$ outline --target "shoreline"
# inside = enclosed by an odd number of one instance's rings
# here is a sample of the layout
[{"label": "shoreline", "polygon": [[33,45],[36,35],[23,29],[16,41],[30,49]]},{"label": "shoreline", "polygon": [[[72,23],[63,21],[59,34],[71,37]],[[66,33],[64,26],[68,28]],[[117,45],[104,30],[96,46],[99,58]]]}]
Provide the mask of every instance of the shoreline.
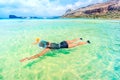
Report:
[{"label": "shoreline", "polygon": [[114,19],[110,18],[81,18],[77,17],[79,18],[71,17],[67,18],[69,17],[64,17],[66,18],[62,18],[52,19],[12,19],[6,18],[0,19],[1,20],[61,20],[59,19],[64,20],[66,19],[67,20],[75,19],[73,20],[82,19],[95,20],[120,20],[120,18],[112,18]]}]

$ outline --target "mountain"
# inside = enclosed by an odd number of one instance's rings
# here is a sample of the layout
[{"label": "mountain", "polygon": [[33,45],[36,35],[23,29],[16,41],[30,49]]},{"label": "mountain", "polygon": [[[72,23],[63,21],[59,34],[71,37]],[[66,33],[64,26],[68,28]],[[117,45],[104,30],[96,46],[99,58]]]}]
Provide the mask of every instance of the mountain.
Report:
[{"label": "mountain", "polygon": [[86,6],[87,7],[82,7],[78,9],[74,10],[70,10],[70,9],[66,11],[66,13],[61,17],[66,18],[78,18],[82,17],[91,18],[119,18],[120,20],[120,0],[110,0],[108,1],[103,3],[99,3]]},{"label": "mountain", "polygon": [[62,16],[53,16],[47,17],[35,16],[26,16],[28,17],[24,16],[19,16],[13,15],[9,15],[9,19],[57,19],[61,17]]}]

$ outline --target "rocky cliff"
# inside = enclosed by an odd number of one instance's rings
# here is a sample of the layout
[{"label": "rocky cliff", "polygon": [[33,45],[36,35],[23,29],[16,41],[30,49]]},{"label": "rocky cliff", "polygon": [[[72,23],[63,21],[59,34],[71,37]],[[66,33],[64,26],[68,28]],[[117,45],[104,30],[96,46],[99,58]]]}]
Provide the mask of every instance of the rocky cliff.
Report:
[{"label": "rocky cliff", "polygon": [[72,11],[68,10],[70,11],[66,13],[61,17],[68,17],[70,18],[79,17],[77,18],[81,17],[85,17],[100,18],[120,18],[120,0],[110,0],[108,1],[103,3],[99,3],[95,4],[80,8],[76,10],[70,10]]}]

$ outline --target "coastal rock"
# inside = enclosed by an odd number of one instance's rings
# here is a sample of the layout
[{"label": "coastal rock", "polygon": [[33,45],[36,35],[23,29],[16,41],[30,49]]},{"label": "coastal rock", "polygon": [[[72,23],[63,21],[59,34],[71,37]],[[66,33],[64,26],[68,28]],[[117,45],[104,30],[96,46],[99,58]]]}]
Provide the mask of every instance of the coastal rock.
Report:
[{"label": "coastal rock", "polygon": [[[100,17],[104,16],[104,17],[108,15],[108,14],[111,15],[115,13],[115,14],[120,15],[120,0],[110,0],[108,1],[103,3],[99,3],[91,5],[89,5],[85,7],[80,8],[76,10],[72,10],[64,14],[62,17]],[[114,17],[113,15],[112,17]]]},{"label": "coastal rock", "polygon": [[72,9],[68,9],[65,13],[68,13],[72,11]]}]

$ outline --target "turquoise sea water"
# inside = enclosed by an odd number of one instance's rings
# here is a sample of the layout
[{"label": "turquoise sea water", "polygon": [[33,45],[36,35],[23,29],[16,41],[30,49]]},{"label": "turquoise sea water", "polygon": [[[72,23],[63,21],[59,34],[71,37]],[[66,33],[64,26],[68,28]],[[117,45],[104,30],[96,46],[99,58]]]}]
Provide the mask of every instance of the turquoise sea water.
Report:
[{"label": "turquoise sea water", "polygon": [[[120,20],[103,20],[81,19],[44,19],[42,20],[0,20],[0,80],[120,80]],[[52,42],[59,42],[65,40],[70,40],[76,38],[82,37],[83,41],[90,40],[92,44],[88,44],[69,49],[52,50],[40,58],[29,61],[23,63],[19,62],[20,59],[34,55],[42,51],[44,49],[37,47],[39,46],[32,45],[32,42],[34,42],[36,37],[40,37],[42,39]]]}]

